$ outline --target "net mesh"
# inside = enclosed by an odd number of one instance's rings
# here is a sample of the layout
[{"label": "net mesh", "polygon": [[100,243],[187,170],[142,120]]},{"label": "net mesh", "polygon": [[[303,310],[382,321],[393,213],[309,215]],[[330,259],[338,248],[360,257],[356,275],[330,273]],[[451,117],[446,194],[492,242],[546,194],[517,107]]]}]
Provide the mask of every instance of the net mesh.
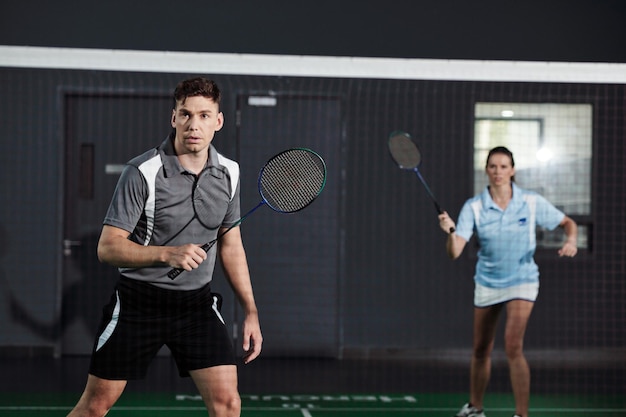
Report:
[{"label": "net mesh", "polygon": [[[519,185],[547,195],[578,222],[585,240],[575,259],[560,259],[555,251],[563,236],[543,235],[546,247],[536,252],[541,288],[526,333],[524,348],[532,373],[531,395],[571,395],[571,403],[592,408],[600,404],[599,395],[623,401],[626,384],[626,261],[626,128],[626,86],[606,83],[466,81],[407,80],[225,75],[213,75],[224,93],[222,105],[226,123],[212,143],[223,154],[242,163],[241,207],[251,207],[259,200],[255,182],[259,167],[279,150],[305,145],[323,154],[328,171],[328,182],[314,205],[293,217],[259,213],[241,226],[250,265],[267,349],[254,367],[241,367],[240,384],[243,394],[269,392],[438,392],[459,394],[446,405],[451,409],[467,398],[472,342],[473,278],[477,245],[471,240],[461,258],[450,262],[445,252],[445,239],[424,189],[414,177],[397,169],[386,149],[389,131],[409,131],[424,157],[420,168],[443,208],[455,219],[465,201],[474,194],[485,160],[474,156],[495,143],[482,135],[487,125],[476,126],[477,119],[499,119],[490,128],[498,134],[532,124],[532,141],[519,140]],[[7,200],[0,225],[0,328],[0,347],[53,347],[64,357],[90,354],[101,311],[117,278],[117,270],[97,262],[96,242],[120,170],[127,160],[160,143],[170,131],[171,89],[187,74],[0,68],[1,119],[5,138],[0,145],[4,175],[0,192]],[[281,158],[267,168],[274,182],[260,185],[270,204],[284,211],[295,211],[316,195],[323,184],[322,167],[305,152],[295,152],[296,176]],[[502,318],[497,328],[489,393],[505,393],[507,411],[512,403]],[[223,317],[229,326],[240,323],[242,315],[224,277],[216,276],[211,287],[225,295]],[[523,104],[514,123],[502,123],[502,112],[492,103]],[[534,113],[538,104],[584,104],[582,114],[577,106],[563,113],[550,105],[546,117]],[[542,144],[552,145],[553,159],[541,161],[535,157]],[[154,381],[179,380],[168,364]],[[93,144],[92,162],[80,158],[81,144]],[[239,97],[241,92],[277,99],[252,102]],[[271,189],[285,189],[286,200],[269,194]],[[240,327],[233,331],[235,346],[241,346]],[[486,113],[477,114],[477,103],[488,104]],[[287,358],[289,370],[276,361]],[[34,237],[37,255],[33,262]]]}]

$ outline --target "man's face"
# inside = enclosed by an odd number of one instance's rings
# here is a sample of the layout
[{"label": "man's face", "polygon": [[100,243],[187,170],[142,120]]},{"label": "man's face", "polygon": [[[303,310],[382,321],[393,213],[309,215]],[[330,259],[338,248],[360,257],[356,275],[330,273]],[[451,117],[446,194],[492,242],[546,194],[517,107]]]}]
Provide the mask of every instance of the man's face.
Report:
[{"label": "man's face", "polygon": [[219,106],[211,99],[201,96],[188,97],[183,101],[178,101],[175,108],[172,113],[171,124],[176,131],[175,144],[175,148],[178,154],[199,153],[208,149],[213,139],[215,132],[219,131],[223,125],[223,115],[219,110]]}]

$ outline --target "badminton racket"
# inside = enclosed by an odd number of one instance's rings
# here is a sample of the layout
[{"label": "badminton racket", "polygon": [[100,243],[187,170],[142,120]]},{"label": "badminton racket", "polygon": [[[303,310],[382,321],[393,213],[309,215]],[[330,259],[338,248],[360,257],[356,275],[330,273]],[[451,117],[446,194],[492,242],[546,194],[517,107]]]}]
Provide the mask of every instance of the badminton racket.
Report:
[{"label": "badminton racket", "polygon": [[[417,176],[423,185],[426,191],[433,203],[438,214],[444,213],[439,203],[419,170],[422,158],[419,149],[408,133],[400,131],[395,131],[390,134],[388,142],[388,147],[392,158],[401,169],[414,171]],[[452,226],[449,233],[453,233],[455,229]]]},{"label": "badminton racket", "polygon": [[[205,253],[209,251],[221,237],[241,223],[261,206],[266,205],[278,213],[292,213],[302,210],[313,202],[323,190],[326,182],[326,165],[321,156],[312,150],[305,148],[293,148],[281,152],[269,159],[260,171],[258,178],[258,188],[261,200],[258,204],[211,241],[201,246]],[[169,278],[174,279],[185,269],[174,268],[168,274]]]}]

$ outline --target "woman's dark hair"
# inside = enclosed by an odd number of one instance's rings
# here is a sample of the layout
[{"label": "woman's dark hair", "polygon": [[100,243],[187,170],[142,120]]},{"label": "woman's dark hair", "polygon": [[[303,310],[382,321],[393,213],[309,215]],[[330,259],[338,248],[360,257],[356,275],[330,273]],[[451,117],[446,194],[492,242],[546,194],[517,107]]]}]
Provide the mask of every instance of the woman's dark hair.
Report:
[{"label": "woman's dark hair", "polygon": [[[486,169],[487,167],[490,159],[492,155],[497,154],[501,154],[505,155],[509,157],[511,162],[511,166],[514,167],[515,165],[513,154],[509,149],[503,146],[499,146],[491,149],[488,154],[486,162]],[[512,176],[510,181],[514,182],[515,180],[514,176]]]},{"label": "woman's dark hair", "polygon": [[214,81],[201,77],[199,77],[180,81],[175,89],[173,97],[174,99],[174,109],[179,101],[184,102],[186,98],[196,96],[202,96],[213,100],[219,106],[221,98],[221,93],[217,85]]}]

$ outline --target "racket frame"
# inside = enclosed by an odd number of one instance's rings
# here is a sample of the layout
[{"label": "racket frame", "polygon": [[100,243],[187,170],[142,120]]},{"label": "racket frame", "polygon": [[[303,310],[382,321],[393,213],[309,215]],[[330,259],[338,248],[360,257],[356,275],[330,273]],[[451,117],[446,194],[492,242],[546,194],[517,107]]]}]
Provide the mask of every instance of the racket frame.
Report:
[{"label": "racket frame", "polygon": [[[294,213],[303,209],[310,205],[322,192],[326,184],[326,165],[324,159],[317,153],[311,149],[299,147],[301,148],[291,148],[283,151],[275,155],[266,162],[259,172],[257,184],[258,190],[261,197],[261,201],[220,234],[213,240],[202,245],[201,248],[208,253],[211,248],[227,233],[242,223],[245,219],[262,206],[266,205],[276,212],[284,214]],[[304,151],[314,156],[320,164],[323,179],[317,191],[314,195],[309,196],[308,201],[297,208],[297,209],[285,211],[268,203],[267,198],[263,192],[262,180],[266,169],[270,163],[285,154],[293,151]],[[180,268],[172,268],[167,275],[172,281],[185,270]]]},{"label": "racket frame", "polygon": [[[394,131],[389,136],[388,143],[388,147],[391,157],[400,169],[413,171],[417,176],[424,187],[434,206],[438,214],[442,214],[444,212],[431,189],[419,170],[422,161],[421,152],[409,133],[402,131]],[[401,157],[405,153],[399,153],[397,149],[394,146],[393,139],[397,137],[406,138],[402,140],[403,144],[402,150],[406,152],[407,151],[415,155],[415,161],[409,158],[409,163],[401,163],[407,161],[400,161]],[[450,227],[450,233],[454,233],[455,227]]]}]

